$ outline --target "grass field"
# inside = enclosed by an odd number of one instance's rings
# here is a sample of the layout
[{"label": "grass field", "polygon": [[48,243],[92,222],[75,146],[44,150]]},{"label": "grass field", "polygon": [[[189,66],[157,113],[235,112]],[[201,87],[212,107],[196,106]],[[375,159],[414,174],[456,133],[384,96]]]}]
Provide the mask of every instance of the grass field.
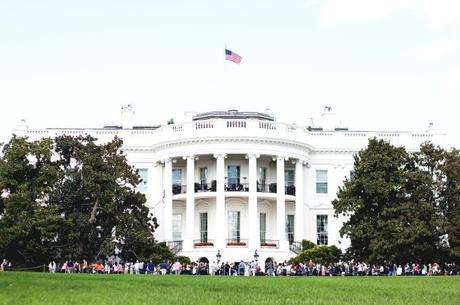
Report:
[{"label": "grass field", "polygon": [[76,304],[80,305],[105,304],[135,305],[140,304],[257,304],[376,304],[380,305],[401,304],[435,304],[439,305],[460,304],[460,277],[285,277],[221,277],[199,276],[157,276],[58,274],[28,273],[0,273],[0,305],[26,305],[30,304],[57,305]]}]

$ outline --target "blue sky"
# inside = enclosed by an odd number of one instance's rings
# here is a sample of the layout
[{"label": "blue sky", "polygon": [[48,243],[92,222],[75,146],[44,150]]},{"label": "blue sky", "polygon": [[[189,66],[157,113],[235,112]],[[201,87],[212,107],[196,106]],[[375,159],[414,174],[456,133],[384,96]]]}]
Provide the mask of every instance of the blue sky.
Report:
[{"label": "blue sky", "polygon": [[[330,105],[351,129],[410,130],[421,131],[432,121],[436,128],[449,134],[453,145],[460,146],[458,118],[460,107],[460,0],[334,0],[232,1],[209,0],[181,1],[41,1],[1,0],[0,5],[0,101],[2,116],[0,123],[0,141],[5,141],[12,129],[23,117],[31,127],[99,127],[106,123],[118,123],[120,105],[134,103],[137,123],[162,123],[171,117],[180,118],[183,111],[202,111],[231,109],[250,110],[272,109],[280,121],[308,124],[310,117],[318,116],[325,105]],[[240,66],[224,60],[224,45],[244,57]]]}]

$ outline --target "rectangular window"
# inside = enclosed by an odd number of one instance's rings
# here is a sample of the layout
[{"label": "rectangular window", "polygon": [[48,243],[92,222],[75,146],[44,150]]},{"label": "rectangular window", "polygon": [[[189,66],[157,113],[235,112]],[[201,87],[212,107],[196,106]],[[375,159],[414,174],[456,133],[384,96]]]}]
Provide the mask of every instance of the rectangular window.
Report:
[{"label": "rectangular window", "polygon": [[230,165],[228,167],[227,175],[228,173],[227,182],[227,189],[230,190],[239,190],[240,188],[240,166]]},{"label": "rectangular window", "polygon": [[265,185],[266,183],[266,175],[267,169],[263,167],[260,167],[259,170],[259,179],[258,179],[260,184]]},{"label": "rectangular window", "polygon": [[231,184],[238,184],[240,180],[240,167],[238,166],[237,166],[232,165],[228,166],[228,182]]},{"label": "rectangular window", "polygon": [[316,193],[327,194],[328,192],[328,171],[326,170],[316,170]]},{"label": "rectangular window", "polygon": [[145,193],[147,192],[148,174],[148,169],[143,168],[139,168],[141,169],[138,169],[138,174],[140,177],[140,181],[138,185],[137,184],[136,189],[138,192]]},{"label": "rectangular window", "polygon": [[328,245],[328,215],[317,215],[317,244],[320,245]]},{"label": "rectangular window", "polygon": [[182,214],[173,214],[173,240],[176,241],[182,240]]},{"label": "rectangular window", "polygon": [[200,241],[203,242],[207,242],[208,240],[208,213],[200,213]]},{"label": "rectangular window", "polygon": [[261,243],[266,242],[266,213],[260,213],[260,241],[263,242]]},{"label": "rectangular window", "polygon": [[180,169],[173,169],[172,172],[172,190],[173,194],[180,194],[185,192],[185,188],[182,187],[182,170]]},{"label": "rectangular window", "polygon": [[172,172],[172,181],[173,185],[182,185],[182,170],[180,169],[173,169]]},{"label": "rectangular window", "polygon": [[287,238],[290,244],[293,242],[294,242],[294,227],[295,215],[286,215],[286,232]]},{"label": "rectangular window", "polygon": [[291,186],[295,185],[295,181],[294,170],[288,169],[289,170],[285,170],[285,186]]},{"label": "rectangular window", "polygon": [[259,169],[259,173],[257,185],[257,191],[260,192],[267,192],[266,179],[267,168],[261,167]]},{"label": "rectangular window", "polygon": [[228,238],[233,242],[240,242],[240,212],[238,211],[229,211],[228,214]]},{"label": "rectangular window", "polygon": [[207,167],[204,167],[200,168],[200,183],[203,185],[207,183],[208,177],[208,169]]}]

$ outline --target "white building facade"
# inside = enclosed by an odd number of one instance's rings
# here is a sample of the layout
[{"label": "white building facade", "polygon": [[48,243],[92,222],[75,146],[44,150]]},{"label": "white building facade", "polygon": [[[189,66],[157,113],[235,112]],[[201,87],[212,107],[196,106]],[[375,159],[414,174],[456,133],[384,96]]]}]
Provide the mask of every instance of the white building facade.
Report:
[{"label": "white building facade", "polygon": [[16,134],[31,138],[54,137],[63,134],[71,135],[90,134],[102,141],[109,141],[116,135],[124,140],[124,151],[130,164],[137,168],[142,179],[138,189],[146,195],[148,207],[157,218],[160,225],[155,234],[158,241],[167,241],[175,253],[199,260],[230,262],[242,260],[253,261],[256,250],[260,262],[273,259],[279,262],[296,255],[301,240],[306,239],[318,244],[335,245],[344,250],[349,246],[348,240],[340,237],[339,231],[345,219],[335,216],[331,202],[345,179],[349,177],[353,168],[353,155],[367,146],[368,139],[374,137],[389,140],[392,144],[404,146],[410,151],[417,150],[422,142],[428,141],[437,142],[437,134],[431,133],[351,131],[337,124],[330,108],[325,109],[320,126],[310,128],[277,122],[271,114],[254,112],[239,112],[235,110],[197,114],[183,122],[161,126],[134,126],[133,121],[134,109],[130,105],[122,108],[122,125],[99,128],[67,129],[54,128],[34,129],[22,126],[15,130]]}]

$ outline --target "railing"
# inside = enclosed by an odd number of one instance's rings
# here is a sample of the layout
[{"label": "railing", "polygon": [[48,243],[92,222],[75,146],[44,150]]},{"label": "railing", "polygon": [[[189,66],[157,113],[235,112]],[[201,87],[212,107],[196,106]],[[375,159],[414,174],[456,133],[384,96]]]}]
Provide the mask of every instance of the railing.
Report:
[{"label": "railing", "polygon": [[[197,182],[194,185],[194,193],[203,192],[216,192],[216,180],[212,180],[211,183]],[[225,191],[232,192],[249,192],[249,183],[225,183]],[[277,193],[277,183],[263,184],[257,183],[257,192],[272,193]],[[183,194],[187,194],[187,185],[172,184],[172,191],[173,195]],[[285,186],[285,194],[295,196],[295,185],[291,185],[289,186]]]},{"label": "railing", "polygon": [[182,251],[183,247],[183,241],[181,240],[177,240],[179,241],[171,241],[167,242],[168,247],[173,254],[176,255],[181,251]]},{"label": "railing", "polygon": [[194,240],[193,242],[194,248],[213,247],[214,247],[214,240],[210,239],[203,240],[199,239],[200,240]]},{"label": "railing", "polygon": [[186,185],[182,185],[174,184],[172,186],[172,191],[173,195],[181,194],[185,194],[187,192],[187,188]]},{"label": "railing", "polygon": [[259,121],[259,129],[263,129],[276,130],[276,123],[272,122],[263,121]]},{"label": "railing", "polygon": [[216,180],[212,180],[210,183],[204,182],[205,181],[195,183],[195,193],[200,192],[215,192],[216,190]]},{"label": "railing", "polygon": [[277,189],[276,187],[276,183],[272,183],[266,184],[257,183],[257,192],[274,193],[276,193]]},{"label": "railing", "polygon": [[227,128],[246,128],[246,121],[242,120],[231,120],[227,121]]},{"label": "railing", "polygon": [[[277,183],[262,184],[258,183],[257,184],[257,192],[273,193],[277,193]],[[285,194],[295,196],[296,191],[295,190],[295,185],[287,185],[289,186],[285,186]]]},{"label": "railing", "polygon": [[247,247],[248,245],[248,241],[247,239],[243,239],[237,238],[235,239],[227,239],[226,242],[227,247]]},{"label": "railing", "polygon": [[266,240],[261,240],[260,245],[263,248],[279,248],[279,240],[272,240],[264,239]]},{"label": "railing", "polygon": [[285,186],[285,193],[286,195],[290,195],[295,196],[296,191],[295,186],[296,185],[288,185],[290,186]]},{"label": "railing", "polygon": [[294,242],[290,242],[289,247],[289,249],[293,252],[297,254],[300,254],[302,251],[302,244],[299,242],[292,241]]},{"label": "railing", "polygon": [[214,122],[212,121],[198,121],[196,122],[195,123],[195,129],[207,129],[214,128]]},{"label": "railing", "polygon": [[299,126],[280,122],[255,119],[210,119],[199,121],[192,121],[162,126],[153,130],[114,129],[110,128],[104,129],[61,129],[57,128],[45,129],[17,129],[18,134],[28,135],[32,137],[47,136],[54,137],[63,134],[94,134],[104,138],[112,137],[116,135],[123,138],[129,134],[142,137],[149,136],[155,137],[155,143],[169,142],[173,140],[180,140],[184,138],[211,137],[232,134],[232,136],[263,137],[277,138],[285,140],[291,140],[316,147],[320,150],[326,150],[335,149],[335,143],[346,140],[348,144],[347,150],[355,151],[360,149],[367,144],[367,139],[375,137],[386,139],[390,139],[411,149],[418,149],[421,141],[433,138],[444,137],[444,134],[434,133],[389,132],[379,131],[358,131],[336,130],[309,130],[304,126]]},{"label": "railing", "polygon": [[228,191],[233,191],[248,192],[249,190],[249,183],[226,183],[225,186],[225,190]]}]

